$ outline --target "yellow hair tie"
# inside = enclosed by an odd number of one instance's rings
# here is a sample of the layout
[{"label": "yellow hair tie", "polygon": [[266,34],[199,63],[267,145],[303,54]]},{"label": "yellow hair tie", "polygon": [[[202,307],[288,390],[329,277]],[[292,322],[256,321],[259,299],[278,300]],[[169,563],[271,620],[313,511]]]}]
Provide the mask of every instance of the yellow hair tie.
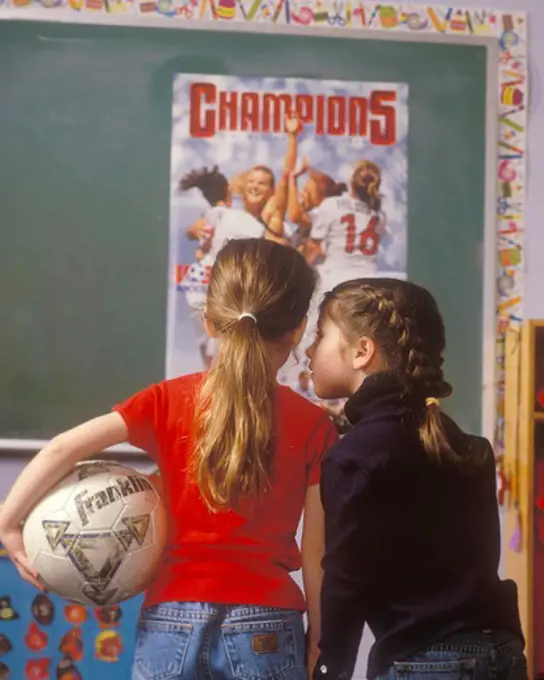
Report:
[{"label": "yellow hair tie", "polygon": [[440,402],[439,399],[431,397],[427,398],[426,398],[425,402],[427,407],[434,406],[440,406]]}]

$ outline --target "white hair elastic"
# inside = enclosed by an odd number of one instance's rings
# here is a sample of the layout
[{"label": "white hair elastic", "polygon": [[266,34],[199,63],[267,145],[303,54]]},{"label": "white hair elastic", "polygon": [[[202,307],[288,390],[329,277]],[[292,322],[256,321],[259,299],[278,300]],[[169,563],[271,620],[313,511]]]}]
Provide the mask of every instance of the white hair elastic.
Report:
[{"label": "white hair elastic", "polygon": [[255,315],[251,313],[247,312],[242,312],[239,316],[237,320],[239,321],[243,319],[244,318],[250,318],[256,325],[257,323],[257,319]]}]

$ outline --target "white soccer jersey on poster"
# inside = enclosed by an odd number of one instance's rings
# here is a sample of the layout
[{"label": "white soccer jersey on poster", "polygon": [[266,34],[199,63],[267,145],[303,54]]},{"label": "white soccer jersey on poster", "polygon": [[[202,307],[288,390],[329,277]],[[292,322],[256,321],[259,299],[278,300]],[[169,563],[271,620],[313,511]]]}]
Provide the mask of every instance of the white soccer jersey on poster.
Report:
[{"label": "white soccer jersey on poster", "polygon": [[202,245],[207,249],[201,261],[202,265],[209,266],[213,265],[220,251],[227,242],[233,239],[258,238],[263,236],[264,225],[249,213],[242,210],[225,206],[214,206],[204,213],[204,220],[212,229],[209,239],[205,240]]},{"label": "white soccer jersey on poster", "polygon": [[385,233],[385,218],[383,214],[372,211],[365,203],[355,198],[347,192],[340,196],[325,199],[312,215],[311,239],[322,243],[325,260],[320,269],[343,271],[351,270],[359,276],[372,275],[377,271],[376,260],[381,240]]}]

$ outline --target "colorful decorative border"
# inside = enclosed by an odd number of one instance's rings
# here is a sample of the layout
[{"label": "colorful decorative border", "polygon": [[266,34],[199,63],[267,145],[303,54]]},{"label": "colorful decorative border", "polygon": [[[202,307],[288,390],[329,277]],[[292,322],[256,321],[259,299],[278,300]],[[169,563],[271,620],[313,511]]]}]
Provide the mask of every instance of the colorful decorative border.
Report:
[{"label": "colorful decorative border", "polygon": [[499,131],[497,177],[498,182],[497,217],[497,257],[498,261],[496,287],[497,313],[496,345],[497,349],[497,411],[495,444],[498,456],[504,452],[504,359],[505,331],[513,323],[522,321],[523,269],[523,244],[525,201],[526,112],[528,71],[527,32],[527,18],[525,13],[486,9],[474,10],[441,6],[363,2],[359,0],[0,0],[0,18],[58,19],[63,21],[84,22],[92,15],[121,15],[136,17],[145,25],[147,17],[162,17],[166,21],[223,21],[226,29],[237,22],[284,25],[288,24],[311,29],[316,27],[350,31],[361,29],[379,31],[475,37],[496,37],[499,45]]}]

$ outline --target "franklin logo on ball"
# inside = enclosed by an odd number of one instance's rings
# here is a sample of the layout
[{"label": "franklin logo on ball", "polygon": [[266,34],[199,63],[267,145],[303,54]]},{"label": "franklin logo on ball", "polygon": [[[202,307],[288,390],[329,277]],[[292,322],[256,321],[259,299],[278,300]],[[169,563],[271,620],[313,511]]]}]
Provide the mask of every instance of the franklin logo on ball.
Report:
[{"label": "franklin logo on ball", "polygon": [[120,477],[115,480],[116,484],[107,487],[88,497],[88,492],[85,488],[74,497],[74,502],[76,506],[83,526],[89,525],[89,516],[96,512],[121,499],[136,493],[153,490],[152,484],[142,477],[130,476],[125,478]]},{"label": "franklin logo on ball", "polygon": [[146,588],[159,565],[168,534],[167,510],[153,485],[147,478],[136,471],[117,464],[102,461],[78,466],[35,506],[23,526],[23,538],[26,551],[44,586],[50,591],[75,603],[96,606],[113,605],[132,597]]}]

